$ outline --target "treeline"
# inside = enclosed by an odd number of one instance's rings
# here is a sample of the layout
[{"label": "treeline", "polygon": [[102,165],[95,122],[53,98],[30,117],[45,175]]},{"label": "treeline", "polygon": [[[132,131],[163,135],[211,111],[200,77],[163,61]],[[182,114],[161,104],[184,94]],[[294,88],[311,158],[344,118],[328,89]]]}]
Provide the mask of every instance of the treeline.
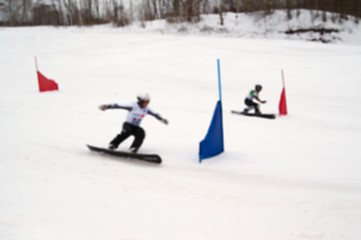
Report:
[{"label": "treeline", "polygon": [[[129,24],[135,20],[142,21],[161,19],[166,19],[170,22],[177,22],[181,21],[196,22],[200,20],[201,14],[215,13],[220,14],[222,20],[222,13],[227,12],[245,12],[264,11],[265,14],[270,14],[279,9],[286,9],[289,13],[293,10],[302,9],[333,12],[337,18],[341,19],[348,15],[351,15],[361,19],[361,0],[255,0],[0,0],[0,24],[7,26],[32,25],[90,25],[108,23],[112,23],[118,26],[124,26]],[[289,18],[292,18],[292,14],[289,14]]]},{"label": "treeline", "polygon": [[239,12],[266,11],[271,12],[277,9],[286,9],[290,10],[299,9],[304,9],[324,11],[334,12],[335,13],[352,15],[357,17],[361,17],[361,0],[222,0],[223,4],[228,11]]},{"label": "treeline", "polygon": [[42,0],[8,0],[2,1],[0,0],[0,13],[2,17],[2,25],[14,26],[23,25],[90,25],[107,23],[112,22],[118,25],[127,25],[131,20],[126,12],[121,0]]}]

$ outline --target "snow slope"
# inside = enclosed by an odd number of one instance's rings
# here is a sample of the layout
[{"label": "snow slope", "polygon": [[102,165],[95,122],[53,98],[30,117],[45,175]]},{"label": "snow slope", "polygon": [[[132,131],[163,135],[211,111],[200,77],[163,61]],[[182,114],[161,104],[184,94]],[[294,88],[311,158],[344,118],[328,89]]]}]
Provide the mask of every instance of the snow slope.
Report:
[{"label": "snow slope", "polygon": [[[359,107],[361,44],[324,44],[298,41],[237,38],[220,36],[171,35],[155,33],[142,33],[102,26],[90,28],[0,28],[0,239],[10,240],[87,239],[141,240],[154,239],[197,239],[301,240],[305,239],[358,240],[361,233],[361,155],[360,150],[361,114]],[[170,125],[166,126],[149,116],[143,123],[147,136],[141,152],[158,152],[165,161],[161,166],[101,156],[88,151],[86,143],[105,146],[120,129],[126,115],[124,111],[98,111],[98,105],[105,103],[134,101],[136,93],[148,91],[152,95],[151,107],[170,120]],[[226,152],[198,165],[198,145],[205,135],[218,97],[216,59],[221,58],[225,143]],[[281,69],[285,70],[287,99],[289,115],[272,120],[248,118],[230,114],[231,109],[242,109],[244,96],[257,82],[265,86],[261,96],[269,102],[262,106],[262,111],[276,113],[281,90]],[[43,93],[37,92],[34,56],[38,56],[40,72],[59,83],[60,91]],[[127,141],[120,148],[126,150],[131,141]]]},{"label": "snow slope", "polygon": [[[142,32],[174,34],[180,35],[189,34],[204,36],[210,36],[215,35],[227,37],[258,38],[300,40],[330,42],[337,43],[360,44],[361,40],[361,24],[358,24],[359,20],[351,16],[346,20],[340,20],[338,14],[327,12],[321,12],[305,10],[296,10],[290,11],[291,20],[289,19],[286,11],[282,10],[277,10],[267,16],[263,11],[248,13],[223,13],[224,25],[220,24],[220,16],[215,14],[202,15],[200,21],[195,23],[190,24],[186,22],[173,23],[169,23],[165,20],[159,20],[140,23],[136,22],[124,28],[125,31]],[[289,34],[288,31],[293,31],[293,34]]]}]

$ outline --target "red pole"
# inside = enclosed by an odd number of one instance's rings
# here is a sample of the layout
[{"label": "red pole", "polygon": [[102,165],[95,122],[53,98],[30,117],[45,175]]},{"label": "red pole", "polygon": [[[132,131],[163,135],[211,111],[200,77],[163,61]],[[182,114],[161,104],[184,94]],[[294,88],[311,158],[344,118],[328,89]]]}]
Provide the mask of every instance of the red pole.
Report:
[{"label": "red pole", "polygon": [[38,70],[38,66],[37,57],[36,56],[34,57],[35,63],[36,71],[40,71]]}]

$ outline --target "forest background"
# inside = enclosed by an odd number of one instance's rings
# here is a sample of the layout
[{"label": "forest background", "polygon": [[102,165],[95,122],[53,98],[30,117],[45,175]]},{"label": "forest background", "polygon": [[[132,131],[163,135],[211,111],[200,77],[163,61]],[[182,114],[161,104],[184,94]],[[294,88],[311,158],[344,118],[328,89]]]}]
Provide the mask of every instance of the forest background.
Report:
[{"label": "forest background", "polygon": [[[225,12],[242,13],[261,11],[266,16],[271,14],[276,10],[283,9],[287,10],[287,18],[290,20],[296,16],[291,11],[300,11],[303,9],[311,10],[313,18],[320,18],[324,21],[331,19],[334,23],[348,20],[349,16],[353,16],[357,24],[361,16],[361,0],[349,0],[345,1],[339,0],[0,0],[0,26],[26,26],[43,25],[66,26],[85,26],[110,23],[118,27],[130,25],[135,21],[142,22],[159,19],[166,19],[168,23],[189,22],[194,23],[200,21],[202,14],[219,14],[220,25],[223,25],[224,20],[223,16]],[[326,14],[328,12],[333,14]]]}]

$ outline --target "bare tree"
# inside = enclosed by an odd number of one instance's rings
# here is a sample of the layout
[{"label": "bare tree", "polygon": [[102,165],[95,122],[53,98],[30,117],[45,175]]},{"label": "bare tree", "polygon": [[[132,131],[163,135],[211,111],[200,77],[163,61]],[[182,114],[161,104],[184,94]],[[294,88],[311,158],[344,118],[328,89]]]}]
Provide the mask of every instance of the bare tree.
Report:
[{"label": "bare tree", "polygon": [[30,20],[30,11],[32,4],[32,0],[9,0],[4,3],[5,15],[6,20],[7,18],[8,25],[25,25],[29,24]]}]

